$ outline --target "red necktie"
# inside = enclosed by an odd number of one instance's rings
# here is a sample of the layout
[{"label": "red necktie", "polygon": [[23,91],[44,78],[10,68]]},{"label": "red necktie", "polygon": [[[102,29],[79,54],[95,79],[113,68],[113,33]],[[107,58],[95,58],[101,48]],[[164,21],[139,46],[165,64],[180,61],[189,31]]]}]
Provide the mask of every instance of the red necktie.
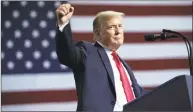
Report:
[{"label": "red necktie", "polygon": [[120,74],[120,78],[122,82],[123,88],[128,102],[132,101],[133,99],[134,101],[134,96],[132,92],[132,88],[131,87],[128,79],[126,75],[127,75],[125,72],[125,71],[122,65],[120,60],[117,55],[116,52],[113,52],[112,55],[117,67]]}]

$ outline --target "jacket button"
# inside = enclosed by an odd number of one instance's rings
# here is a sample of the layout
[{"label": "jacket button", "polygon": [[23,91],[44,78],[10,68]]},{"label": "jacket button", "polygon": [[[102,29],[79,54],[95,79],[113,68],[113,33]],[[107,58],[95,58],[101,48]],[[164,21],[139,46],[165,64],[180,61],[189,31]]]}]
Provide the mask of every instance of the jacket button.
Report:
[{"label": "jacket button", "polygon": [[115,105],[115,101],[111,101],[111,104],[114,105]]}]

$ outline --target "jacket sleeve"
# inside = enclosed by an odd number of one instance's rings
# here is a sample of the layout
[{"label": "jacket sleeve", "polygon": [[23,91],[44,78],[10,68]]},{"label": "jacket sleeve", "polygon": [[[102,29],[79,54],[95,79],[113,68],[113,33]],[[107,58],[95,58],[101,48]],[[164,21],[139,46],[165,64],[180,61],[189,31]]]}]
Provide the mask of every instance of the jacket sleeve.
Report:
[{"label": "jacket sleeve", "polygon": [[64,28],[62,32],[59,29],[59,27],[57,27],[56,40],[56,51],[58,58],[58,59],[60,63],[65,65],[73,69],[78,67],[82,65],[80,64],[83,64],[86,56],[86,50],[83,44],[83,42],[78,42],[80,43],[75,44],[73,40],[72,33],[70,25],[70,23],[68,23]]},{"label": "jacket sleeve", "polygon": [[152,90],[147,90],[142,87],[138,84],[140,89],[141,95],[142,96],[150,92]]}]

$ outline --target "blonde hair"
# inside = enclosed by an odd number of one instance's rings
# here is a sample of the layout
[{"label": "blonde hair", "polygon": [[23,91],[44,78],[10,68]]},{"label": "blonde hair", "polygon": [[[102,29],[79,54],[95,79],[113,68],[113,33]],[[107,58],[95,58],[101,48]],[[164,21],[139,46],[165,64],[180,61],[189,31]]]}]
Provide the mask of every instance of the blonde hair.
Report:
[{"label": "blonde hair", "polygon": [[101,28],[101,24],[102,26],[101,22],[106,19],[110,17],[120,16],[123,17],[125,16],[125,14],[121,12],[111,11],[103,11],[101,12],[100,12],[96,15],[94,20],[93,21],[93,32],[94,36],[93,40],[96,41],[96,38],[97,34],[96,33],[99,28]]}]

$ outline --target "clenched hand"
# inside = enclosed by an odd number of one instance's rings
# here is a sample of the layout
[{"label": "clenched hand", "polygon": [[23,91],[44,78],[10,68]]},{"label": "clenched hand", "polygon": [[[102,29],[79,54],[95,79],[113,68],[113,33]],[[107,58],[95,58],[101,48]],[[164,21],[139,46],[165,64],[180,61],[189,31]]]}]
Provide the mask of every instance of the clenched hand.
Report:
[{"label": "clenched hand", "polygon": [[63,4],[59,6],[56,10],[57,22],[58,25],[61,25],[68,21],[72,16],[74,11],[74,7],[71,6],[71,5],[67,3],[68,4]]}]

